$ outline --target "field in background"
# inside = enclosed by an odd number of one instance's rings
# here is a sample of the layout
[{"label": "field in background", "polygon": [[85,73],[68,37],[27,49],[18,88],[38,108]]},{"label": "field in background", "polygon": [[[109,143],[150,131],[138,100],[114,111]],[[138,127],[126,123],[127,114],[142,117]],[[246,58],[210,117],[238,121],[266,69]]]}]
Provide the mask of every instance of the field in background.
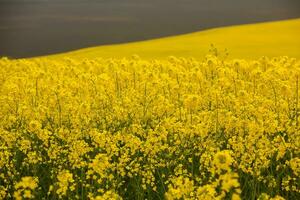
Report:
[{"label": "field in background", "polygon": [[111,44],[127,43],[133,41],[141,41],[152,38],[160,38],[173,35],[178,35],[218,27],[222,27],[232,25],[245,24],[296,18],[300,18],[300,0],[253,0],[249,1],[229,0],[224,1],[216,0],[154,0],[150,1],[146,0],[72,0],[72,4],[69,0],[0,0],[0,57],[5,56],[12,58],[24,58],[60,53],[88,47]]},{"label": "field in background", "polygon": [[208,52],[212,43],[218,50],[223,50],[227,49],[230,58],[256,59],[262,56],[274,57],[275,56],[286,56],[300,58],[300,19],[283,21],[263,23],[220,28],[183,35],[153,40],[131,43],[116,45],[101,46],[97,47],[84,49],[67,53],[59,54],[48,57],[51,58],[58,58],[67,56],[73,58],[95,58],[99,57],[108,58],[112,57],[115,58],[129,57],[135,54],[139,55],[142,59],[164,59],[169,56],[203,58]]}]

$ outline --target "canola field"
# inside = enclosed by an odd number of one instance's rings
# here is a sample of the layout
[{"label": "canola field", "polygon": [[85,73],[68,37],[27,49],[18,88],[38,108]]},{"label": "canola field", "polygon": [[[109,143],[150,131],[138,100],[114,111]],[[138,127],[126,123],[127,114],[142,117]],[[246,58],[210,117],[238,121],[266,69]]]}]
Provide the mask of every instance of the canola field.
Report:
[{"label": "canola field", "polygon": [[99,46],[51,55],[50,58],[61,58],[66,57],[83,59],[88,58],[93,59],[101,55],[102,58],[118,58],[129,57],[137,53],[142,59],[165,59],[170,56],[202,59],[207,53],[208,48],[212,44],[221,50],[227,49],[229,54],[229,58],[234,59],[258,59],[262,56],[272,57],[287,56],[300,59],[300,19],[294,19],[271,22],[248,24],[227,27],[223,27],[202,31],[186,34],[144,41],[121,44]]},{"label": "canola field", "polygon": [[170,57],[166,60],[144,60],[136,56],[125,59],[48,59],[44,58],[28,60],[24,59],[12,60],[5,58],[0,59],[0,199],[149,199],[196,199],[200,200],[219,199],[256,199],[265,200],[300,199],[300,165],[299,98],[300,60],[284,57],[270,58],[264,57],[254,60],[234,60],[211,53],[202,59]]}]

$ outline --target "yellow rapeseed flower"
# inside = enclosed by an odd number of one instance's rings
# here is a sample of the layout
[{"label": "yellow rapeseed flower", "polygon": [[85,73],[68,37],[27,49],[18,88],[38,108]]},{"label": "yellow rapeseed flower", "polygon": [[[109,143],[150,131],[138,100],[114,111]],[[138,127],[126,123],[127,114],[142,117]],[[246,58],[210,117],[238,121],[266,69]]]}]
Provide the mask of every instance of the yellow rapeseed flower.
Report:
[{"label": "yellow rapeseed flower", "polygon": [[230,151],[226,150],[222,150],[224,151],[217,152],[214,156],[213,163],[216,168],[220,170],[223,170],[230,171],[232,163],[233,163],[233,159],[230,153]]}]

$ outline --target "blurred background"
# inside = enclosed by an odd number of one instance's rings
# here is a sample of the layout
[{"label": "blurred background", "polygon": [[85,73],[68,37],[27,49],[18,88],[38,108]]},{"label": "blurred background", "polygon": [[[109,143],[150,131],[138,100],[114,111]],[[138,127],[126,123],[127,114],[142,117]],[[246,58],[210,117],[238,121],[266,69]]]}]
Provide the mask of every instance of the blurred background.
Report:
[{"label": "blurred background", "polygon": [[56,53],[94,46],[144,40],[192,32],[216,27],[296,18],[300,17],[300,0],[0,0],[0,56],[5,56],[13,58],[23,58]]}]

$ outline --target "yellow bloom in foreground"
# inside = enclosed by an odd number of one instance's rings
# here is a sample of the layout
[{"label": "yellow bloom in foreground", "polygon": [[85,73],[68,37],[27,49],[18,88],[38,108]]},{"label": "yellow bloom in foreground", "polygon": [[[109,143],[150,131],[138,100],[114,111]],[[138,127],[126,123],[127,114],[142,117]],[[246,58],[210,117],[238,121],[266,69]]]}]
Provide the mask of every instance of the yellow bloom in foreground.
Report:
[{"label": "yellow bloom in foreground", "polygon": [[31,132],[35,132],[41,128],[41,124],[36,120],[34,120],[30,122],[28,128],[29,131]]},{"label": "yellow bloom in foreground", "polygon": [[35,196],[33,196],[31,191],[29,190],[25,190],[24,193],[23,197],[26,198],[32,198]]},{"label": "yellow bloom in foreground", "polygon": [[169,185],[167,193],[165,195],[166,199],[171,200],[179,199],[184,198],[184,199],[189,198],[192,194],[194,189],[194,185],[193,181],[189,180],[189,178],[182,177],[178,177],[173,180],[172,181],[173,185]]},{"label": "yellow bloom in foreground", "polygon": [[300,174],[300,158],[296,158],[298,157],[291,159],[290,162],[290,166],[296,176],[299,176]]},{"label": "yellow bloom in foreground", "polygon": [[97,196],[92,200],[122,200],[122,199],[118,194],[113,191],[110,190],[106,192],[101,196]]},{"label": "yellow bloom in foreground", "polygon": [[214,186],[212,185],[204,185],[206,186],[199,187],[196,192],[196,195],[198,199],[201,199],[212,200],[216,199],[217,193]]},{"label": "yellow bloom in foreground", "polygon": [[270,199],[271,200],[284,200],[286,199],[278,195],[276,195],[276,196]]},{"label": "yellow bloom in foreground", "polygon": [[233,194],[231,199],[234,200],[240,200],[241,199],[240,195],[239,195],[235,193]]},{"label": "yellow bloom in foreground", "polygon": [[99,153],[101,154],[97,154],[95,158],[93,159],[92,163],[89,164],[91,165],[89,165],[92,170],[100,175],[102,175],[106,172],[104,171],[107,170],[110,166],[109,159],[106,154],[105,154]]},{"label": "yellow bloom in foreground", "polygon": [[234,173],[227,173],[225,174],[220,176],[221,183],[221,187],[223,191],[228,192],[232,189],[237,189],[240,185],[238,179],[238,174]]},{"label": "yellow bloom in foreground", "polygon": [[229,171],[231,166],[233,162],[233,159],[230,154],[230,151],[226,150],[222,150],[224,151],[217,152],[214,157],[213,161],[213,165],[218,169],[220,170],[224,170]]},{"label": "yellow bloom in foreground", "polygon": [[37,182],[38,184],[37,178],[29,177],[30,176],[26,177],[23,177],[20,182],[19,182],[15,185],[15,189],[17,189],[24,188],[33,190],[37,188],[38,186]]},{"label": "yellow bloom in foreground", "polygon": [[59,189],[55,192],[61,197],[66,195],[68,190],[74,191],[73,190],[75,189],[73,185],[70,185],[74,182],[73,175],[73,174],[68,171],[70,170],[65,170],[61,172],[60,172],[57,177],[58,181],[58,185]]},{"label": "yellow bloom in foreground", "polygon": [[269,194],[263,193],[259,196],[258,200],[284,200],[286,199],[282,197],[278,195],[277,195],[274,197],[273,198],[268,195]]},{"label": "yellow bloom in foreground", "polygon": [[[20,199],[20,200],[24,198],[22,197],[29,199],[34,198],[34,195],[32,193],[38,186],[38,182],[37,178],[29,177],[29,176],[27,177],[23,177],[20,182],[18,182],[15,186],[14,198],[18,200]],[[23,196],[22,194],[23,192]]]},{"label": "yellow bloom in foreground", "polygon": [[5,198],[7,194],[7,189],[2,186],[0,186],[0,199],[5,199]]}]

